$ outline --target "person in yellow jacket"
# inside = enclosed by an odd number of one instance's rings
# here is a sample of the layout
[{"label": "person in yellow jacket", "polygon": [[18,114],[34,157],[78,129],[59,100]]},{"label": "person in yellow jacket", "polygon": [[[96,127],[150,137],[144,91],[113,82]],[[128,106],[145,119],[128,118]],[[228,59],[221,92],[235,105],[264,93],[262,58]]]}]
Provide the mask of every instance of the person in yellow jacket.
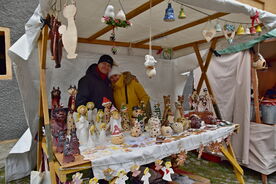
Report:
[{"label": "person in yellow jacket", "polygon": [[121,72],[119,67],[118,66],[114,66],[109,74],[109,77],[113,87],[113,94],[115,105],[117,109],[121,109],[122,104],[126,104],[130,115],[131,117],[132,112],[132,108],[136,106],[139,106],[141,101],[143,101],[146,106],[147,112],[148,115],[150,112],[149,97],[143,87],[138,81],[136,77],[129,72]]}]

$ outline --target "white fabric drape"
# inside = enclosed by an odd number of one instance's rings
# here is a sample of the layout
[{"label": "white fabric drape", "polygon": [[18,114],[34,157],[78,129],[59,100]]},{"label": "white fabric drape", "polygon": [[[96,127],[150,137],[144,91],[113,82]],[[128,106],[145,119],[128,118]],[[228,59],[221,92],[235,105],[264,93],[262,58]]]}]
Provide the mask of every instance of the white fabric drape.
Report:
[{"label": "white fabric drape", "polygon": [[[240,133],[234,134],[233,139],[233,146],[238,160],[245,164],[249,163],[248,162],[249,143],[250,131],[250,120],[249,116],[250,112],[250,68],[251,64],[250,55],[249,51],[245,51],[234,54],[217,57],[213,56],[210,63],[207,73],[208,78],[211,85],[221,113],[224,119],[235,123],[240,124]],[[195,86],[197,86],[201,72],[199,68],[195,70]]]}]

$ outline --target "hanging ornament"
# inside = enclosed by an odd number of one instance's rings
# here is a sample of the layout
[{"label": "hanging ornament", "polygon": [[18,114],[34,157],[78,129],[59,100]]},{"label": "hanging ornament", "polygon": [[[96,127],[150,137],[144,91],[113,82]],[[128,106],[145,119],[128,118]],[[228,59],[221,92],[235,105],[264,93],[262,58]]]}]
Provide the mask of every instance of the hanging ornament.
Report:
[{"label": "hanging ornament", "polygon": [[245,31],[245,34],[251,34],[250,31],[251,30],[247,27]]},{"label": "hanging ornament", "polygon": [[126,16],[123,10],[119,10],[119,11],[116,16],[116,19],[119,19],[125,21],[126,20]]},{"label": "hanging ornament", "polygon": [[208,21],[205,26],[203,30],[202,29],[202,33],[203,37],[208,41],[206,42],[210,42],[215,35],[216,33],[216,31],[214,27],[211,22],[212,21]]},{"label": "hanging ornament", "polygon": [[216,32],[221,32],[222,30],[221,26],[217,20],[217,22],[215,26]]},{"label": "hanging ornament", "polygon": [[152,55],[152,42],[151,38],[152,36],[152,32],[151,17],[152,17],[151,14],[152,1],[150,0],[150,25],[149,38],[150,36],[149,45],[149,54],[145,56],[145,61],[144,65],[146,69],[146,73],[149,78],[151,78],[156,75],[156,71],[155,67],[157,63],[157,62]]},{"label": "hanging ornament", "polygon": [[173,49],[171,48],[163,48],[162,55],[164,59],[172,59],[173,53]]},{"label": "hanging ornament", "polygon": [[175,21],[174,10],[171,3],[168,3],[168,6],[166,10],[165,11],[165,15],[163,19],[164,21],[168,22]]},{"label": "hanging ornament", "polygon": [[260,25],[257,25],[256,30],[256,32],[262,32],[262,29]]},{"label": "hanging ornament", "polygon": [[105,10],[104,17],[110,17],[114,18],[115,16],[114,8],[113,5],[107,5],[106,9]]},{"label": "hanging ornament", "polygon": [[172,165],[170,161],[167,161],[165,164],[165,168],[164,166],[161,170],[164,172],[163,177],[162,179],[166,181],[172,181],[171,176],[171,174],[174,174],[174,172],[172,168],[171,169]]},{"label": "hanging ornament", "polygon": [[184,12],[184,8],[182,7],[181,6],[178,18],[181,19],[187,18],[186,17],[186,16]]},{"label": "hanging ornament", "polygon": [[89,184],[99,184],[98,181],[99,180],[95,177],[89,180]]},{"label": "hanging ornament", "polygon": [[244,35],[245,33],[244,27],[240,24],[237,30],[237,33],[235,34],[240,35]]},{"label": "hanging ornament", "polygon": [[256,29],[254,25],[256,20],[257,24],[259,24],[259,13],[260,12],[256,11],[255,15],[250,17],[251,21],[250,33],[253,34],[254,34],[256,33]]},{"label": "hanging ornament", "polygon": [[118,50],[114,45],[111,49],[112,54],[115,55],[117,54]]},{"label": "hanging ornament", "polygon": [[144,175],[142,176],[141,181],[143,181],[143,184],[150,184],[149,181],[149,177],[150,179],[151,175],[149,171],[149,169],[147,166],[144,171]]},{"label": "hanging ornament", "polygon": [[[235,36],[235,26],[231,24],[225,24],[224,26],[223,33],[224,31],[224,35],[229,44],[232,44],[233,41]],[[230,36],[228,35],[229,33],[230,35]]]},{"label": "hanging ornament", "polygon": [[136,165],[133,165],[130,169],[132,173],[133,178],[134,177],[136,177],[142,172],[138,169],[140,169],[140,166]]},{"label": "hanging ornament", "polygon": [[254,59],[252,64],[253,68],[258,69],[256,70],[265,69],[266,67],[266,61],[262,55],[260,53],[260,41],[258,44],[257,50],[258,48],[257,53],[258,54],[254,54]]}]

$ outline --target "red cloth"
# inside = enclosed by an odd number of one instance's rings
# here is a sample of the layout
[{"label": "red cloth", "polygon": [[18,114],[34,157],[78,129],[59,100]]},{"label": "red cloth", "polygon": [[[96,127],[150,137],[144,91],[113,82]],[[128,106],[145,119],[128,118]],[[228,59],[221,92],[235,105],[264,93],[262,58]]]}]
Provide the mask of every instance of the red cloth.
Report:
[{"label": "red cloth", "polygon": [[169,169],[166,169],[166,174],[170,173],[169,172]]},{"label": "red cloth", "polygon": [[99,69],[97,65],[96,70],[99,74],[102,79],[105,80],[107,78],[107,74],[102,73]]}]

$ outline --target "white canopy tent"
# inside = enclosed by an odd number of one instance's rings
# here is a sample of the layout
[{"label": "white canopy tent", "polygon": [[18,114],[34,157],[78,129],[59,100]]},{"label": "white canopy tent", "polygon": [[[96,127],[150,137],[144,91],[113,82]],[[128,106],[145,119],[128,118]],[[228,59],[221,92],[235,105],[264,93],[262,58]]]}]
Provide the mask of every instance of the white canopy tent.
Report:
[{"label": "white canopy tent", "polygon": [[[35,165],[35,159],[36,152],[34,139],[37,131],[38,119],[39,77],[38,67],[37,44],[41,26],[40,17],[44,17],[48,14],[50,5],[52,1],[41,1],[30,20],[26,24],[26,32],[10,49],[10,56],[15,64],[14,66],[21,93],[23,99],[26,118],[29,128],[12,150],[6,162],[6,180],[13,180],[28,175]],[[157,76],[150,80],[146,78],[143,64],[144,60],[144,55],[148,53],[147,49],[134,48],[131,53],[128,48],[119,48],[119,54],[113,57],[124,69],[129,70],[137,76],[151,97],[152,102],[161,102],[162,96],[170,93],[173,102],[177,94],[178,95],[182,94],[186,77],[179,74],[192,70],[198,66],[195,55],[191,54],[192,50],[187,48],[175,52],[175,59],[169,60],[158,59],[157,72]],[[87,67],[92,63],[96,62],[101,54],[106,53],[110,53],[110,46],[84,44],[80,43],[78,46],[78,57],[74,60],[68,60],[63,57],[61,69],[55,69],[49,55],[47,57],[47,90],[49,95],[52,86],[60,86],[62,92],[65,92],[70,84],[77,84],[77,82],[84,74]],[[189,23],[205,17],[205,15],[192,9],[186,8],[187,19],[177,21],[165,24],[162,20],[167,3],[161,1],[152,8],[152,17],[150,21],[148,10],[131,19],[133,26],[126,29],[117,29],[116,34],[117,40],[121,42],[132,43],[131,45],[148,38],[149,23],[151,22],[153,36]],[[232,13],[222,17],[227,20],[233,21],[250,23],[249,16],[254,14],[256,11],[260,11],[260,20],[268,30],[276,28],[276,15],[270,13],[232,0],[209,0],[207,4],[205,0],[178,0],[178,2],[191,6],[209,15],[219,12]],[[99,30],[103,29],[106,25],[99,21],[102,16],[107,2],[101,0],[91,1],[87,0],[77,1],[77,10],[76,21],[80,42],[90,43],[96,43],[91,40],[87,39]],[[186,43],[194,42],[203,39],[201,32],[204,26],[204,23],[179,31],[172,35],[153,40],[153,45],[160,47],[176,47]],[[124,9],[128,12],[147,2],[146,0],[138,1],[133,0],[123,1]],[[107,32],[98,38],[98,40],[109,40],[110,32]],[[62,94],[62,103],[67,105],[67,94]],[[175,10],[179,10],[180,4],[172,3]],[[110,2],[116,7],[119,3],[115,0]],[[224,47],[226,41],[222,41],[219,46]],[[62,16],[60,15],[61,22],[66,23]],[[60,4],[62,8],[65,1],[61,0]],[[201,53],[203,56],[206,51],[202,49]],[[204,46],[199,49],[206,48]]]}]

